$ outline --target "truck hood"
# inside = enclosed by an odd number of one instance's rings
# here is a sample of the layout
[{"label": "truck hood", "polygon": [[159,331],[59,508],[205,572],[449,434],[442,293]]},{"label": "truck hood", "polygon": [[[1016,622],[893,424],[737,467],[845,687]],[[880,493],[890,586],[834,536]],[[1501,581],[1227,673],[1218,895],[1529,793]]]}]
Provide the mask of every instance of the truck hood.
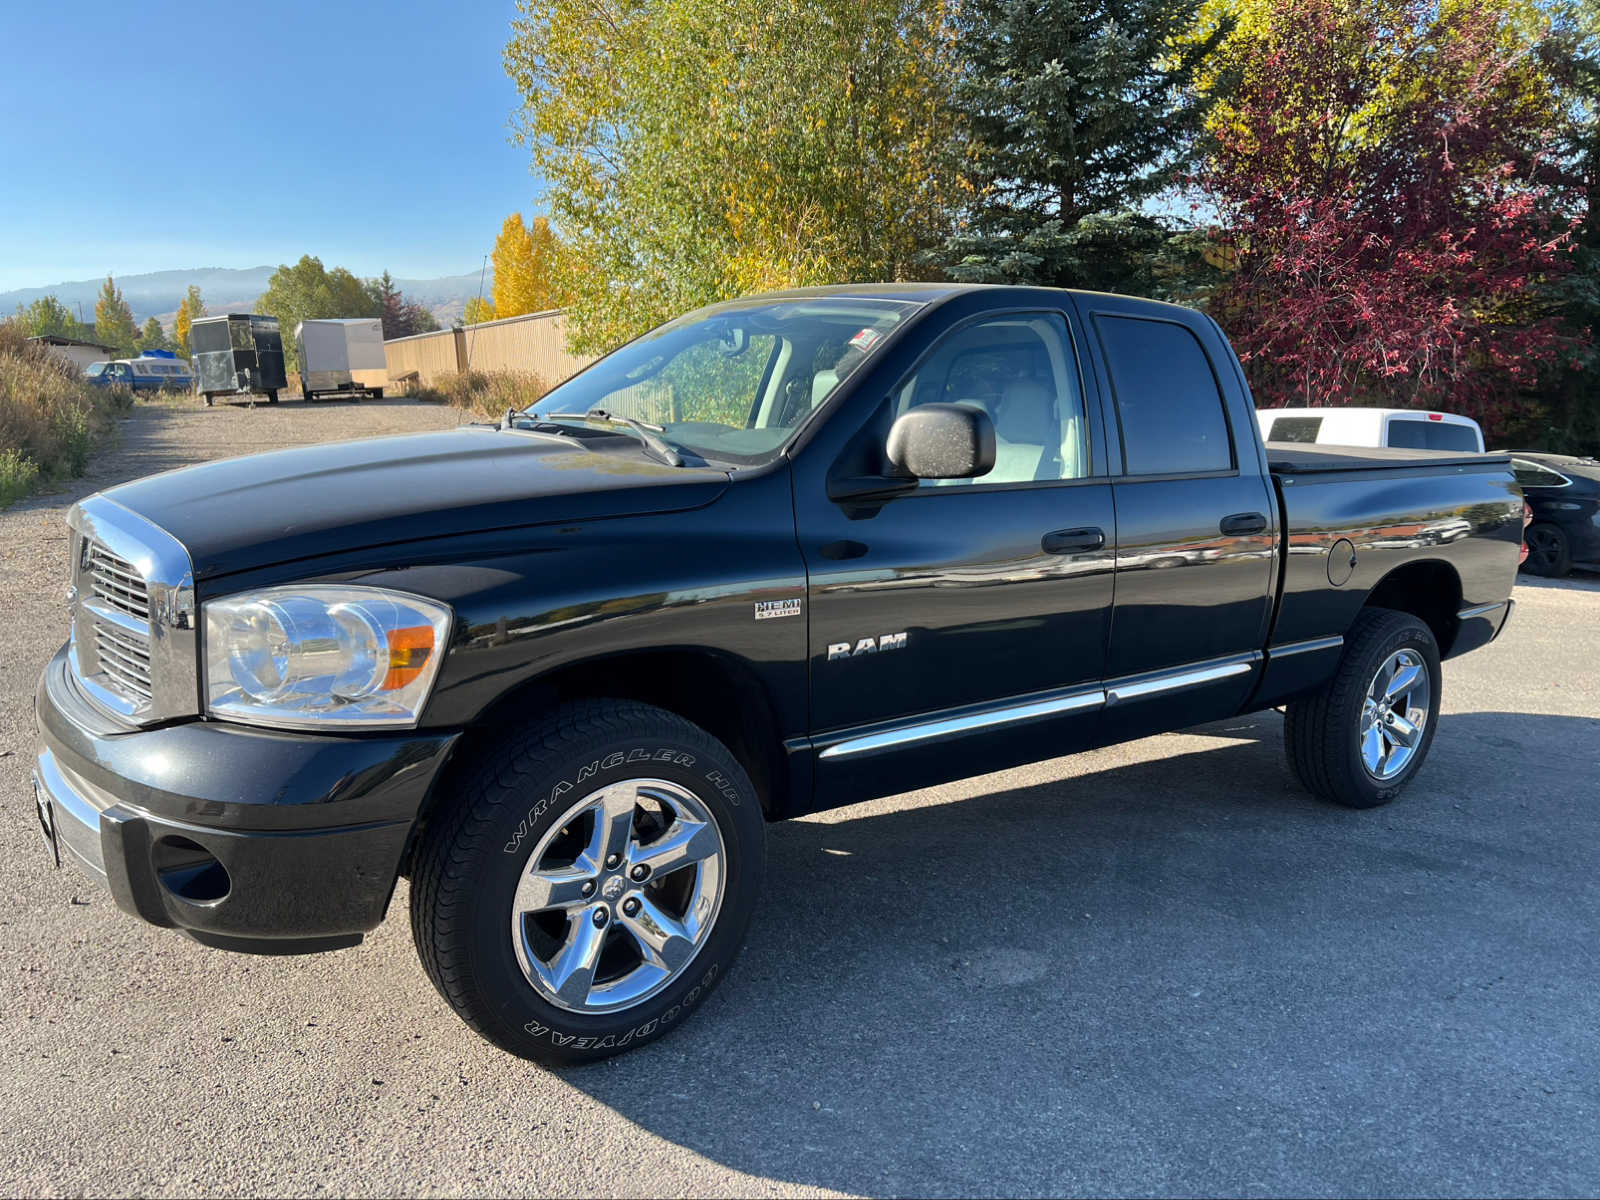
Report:
[{"label": "truck hood", "polygon": [[626,444],[593,451],[574,439],[464,426],[456,430],[309,446],[214,462],[163,473],[110,489],[105,496],[165,529],[187,547],[197,580],[347,549],[538,524],[666,512],[703,506],[728,486],[726,472],[705,468],[675,468],[653,462]]}]

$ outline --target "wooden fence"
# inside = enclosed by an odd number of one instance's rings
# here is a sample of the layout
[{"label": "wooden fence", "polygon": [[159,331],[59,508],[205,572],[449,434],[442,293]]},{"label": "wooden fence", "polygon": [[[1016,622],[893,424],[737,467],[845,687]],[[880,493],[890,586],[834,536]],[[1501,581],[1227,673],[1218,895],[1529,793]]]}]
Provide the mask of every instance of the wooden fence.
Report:
[{"label": "wooden fence", "polygon": [[565,314],[557,309],[384,342],[390,385],[398,391],[409,385],[431,385],[444,375],[470,370],[529,372],[538,375],[548,386],[559,382],[594,360],[594,356],[573,355],[566,350]]}]

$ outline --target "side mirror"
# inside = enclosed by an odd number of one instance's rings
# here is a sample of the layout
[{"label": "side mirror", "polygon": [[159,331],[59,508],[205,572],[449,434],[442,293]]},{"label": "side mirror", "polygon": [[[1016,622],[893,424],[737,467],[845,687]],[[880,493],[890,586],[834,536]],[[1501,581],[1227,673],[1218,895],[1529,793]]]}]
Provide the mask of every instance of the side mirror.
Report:
[{"label": "side mirror", "polygon": [[972,478],[988,473],[994,466],[996,454],[996,437],[993,424],[987,413],[978,408],[961,404],[931,403],[917,407],[898,418],[891,427],[887,443],[887,457],[896,470],[920,479]]}]

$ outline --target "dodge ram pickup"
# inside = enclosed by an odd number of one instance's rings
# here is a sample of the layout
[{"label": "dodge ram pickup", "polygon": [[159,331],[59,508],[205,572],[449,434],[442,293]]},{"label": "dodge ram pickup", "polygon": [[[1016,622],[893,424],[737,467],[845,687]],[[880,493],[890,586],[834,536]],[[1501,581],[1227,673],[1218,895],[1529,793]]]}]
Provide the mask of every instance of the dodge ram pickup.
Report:
[{"label": "dodge ram pickup", "polygon": [[727,974],[750,920],[762,874],[765,822],[1281,705],[1290,764],[1309,794],[1358,809],[1387,803],[1416,776],[1441,725],[1441,660],[1485,646],[1509,618],[1524,506],[1505,456],[1262,444],[1243,371],[1216,322],[1195,310],[1111,295],[1013,287],[865,285],[765,295],[701,309],[642,336],[497,423],[259,454],[160,474],[89,496],[70,511],[70,638],[42,672],[34,791],[49,853],[86,868],[125,912],[215,947],[278,954],[345,948],[382,921],[399,877],[407,876],[414,942],[433,984],[468,1024],[506,1050],[550,1064],[581,1062],[645,1044],[678,1025]]}]

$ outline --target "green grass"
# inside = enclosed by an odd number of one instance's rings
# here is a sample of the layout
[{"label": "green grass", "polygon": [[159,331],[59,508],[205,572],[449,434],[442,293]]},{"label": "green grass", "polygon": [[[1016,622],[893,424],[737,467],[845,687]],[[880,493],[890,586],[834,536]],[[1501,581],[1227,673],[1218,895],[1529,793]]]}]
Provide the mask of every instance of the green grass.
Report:
[{"label": "green grass", "polygon": [[32,342],[10,321],[0,322],[0,507],[5,507],[39,487],[82,473],[95,446],[114,427],[114,414],[132,408],[133,396],[126,390],[93,388],[83,378],[79,369]]}]

